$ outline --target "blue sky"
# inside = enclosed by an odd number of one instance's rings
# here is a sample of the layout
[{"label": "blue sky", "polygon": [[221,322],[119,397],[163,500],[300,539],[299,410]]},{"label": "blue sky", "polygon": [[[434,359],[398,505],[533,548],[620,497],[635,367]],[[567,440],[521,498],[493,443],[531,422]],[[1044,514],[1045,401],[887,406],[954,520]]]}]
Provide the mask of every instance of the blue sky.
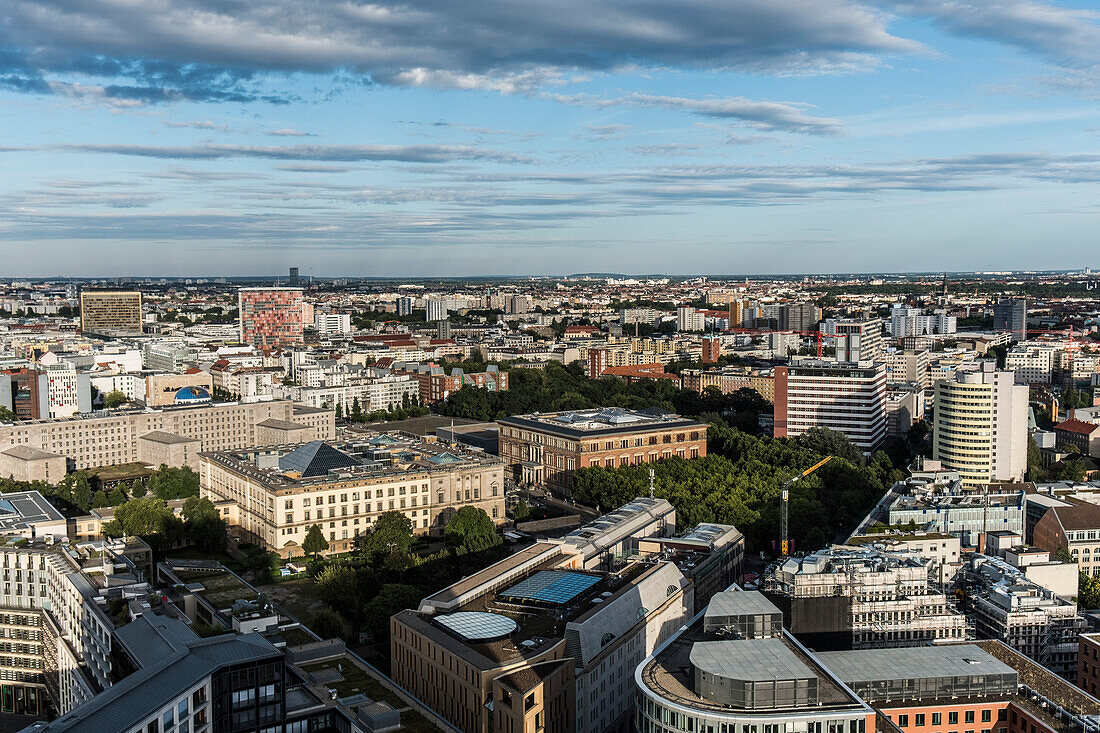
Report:
[{"label": "blue sky", "polygon": [[1031,0],[584,0],[431,0],[404,4],[317,0],[0,0],[0,246],[8,275],[236,275],[280,273],[291,264],[318,276],[544,274],[592,271],[739,274],[798,272],[1068,268],[1100,263],[1100,5],[1082,0],[1061,4]]}]

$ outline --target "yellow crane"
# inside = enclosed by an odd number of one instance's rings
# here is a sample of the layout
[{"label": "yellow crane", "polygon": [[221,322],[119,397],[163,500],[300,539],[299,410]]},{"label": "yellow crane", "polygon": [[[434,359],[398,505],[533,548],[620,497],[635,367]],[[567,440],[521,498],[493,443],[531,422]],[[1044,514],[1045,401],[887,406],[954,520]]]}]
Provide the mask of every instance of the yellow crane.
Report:
[{"label": "yellow crane", "polygon": [[787,481],[783,486],[781,492],[781,557],[787,557],[789,550],[788,521],[789,491],[789,487],[798,481],[813,473],[833,459],[833,456],[828,456],[822,460]]}]

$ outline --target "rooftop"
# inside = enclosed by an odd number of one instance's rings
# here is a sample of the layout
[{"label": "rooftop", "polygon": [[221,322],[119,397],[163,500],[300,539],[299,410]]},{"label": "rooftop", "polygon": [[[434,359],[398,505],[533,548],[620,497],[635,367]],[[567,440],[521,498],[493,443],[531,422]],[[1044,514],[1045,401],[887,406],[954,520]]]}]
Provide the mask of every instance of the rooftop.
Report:
[{"label": "rooftop", "polygon": [[537,413],[507,417],[497,421],[502,424],[517,426],[539,431],[579,438],[610,434],[642,432],[652,430],[660,430],[676,427],[690,427],[705,428],[706,424],[653,408],[642,410],[630,410],[622,408],[606,408],[543,414]]},{"label": "rooftop", "polygon": [[791,650],[781,638],[761,638],[757,639],[734,639],[696,642],[688,653],[691,664],[702,671],[723,678],[747,681],[777,681],[816,678],[814,671]]}]

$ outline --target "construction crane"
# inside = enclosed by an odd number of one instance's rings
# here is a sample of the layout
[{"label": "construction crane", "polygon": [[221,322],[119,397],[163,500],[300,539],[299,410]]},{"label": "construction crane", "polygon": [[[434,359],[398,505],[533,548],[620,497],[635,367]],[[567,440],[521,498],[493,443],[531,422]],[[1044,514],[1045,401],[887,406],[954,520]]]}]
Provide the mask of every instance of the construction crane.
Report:
[{"label": "construction crane", "polygon": [[789,549],[788,522],[789,487],[798,481],[813,473],[833,459],[832,455],[827,457],[787,481],[783,486],[781,492],[781,556],[787,556]]}]

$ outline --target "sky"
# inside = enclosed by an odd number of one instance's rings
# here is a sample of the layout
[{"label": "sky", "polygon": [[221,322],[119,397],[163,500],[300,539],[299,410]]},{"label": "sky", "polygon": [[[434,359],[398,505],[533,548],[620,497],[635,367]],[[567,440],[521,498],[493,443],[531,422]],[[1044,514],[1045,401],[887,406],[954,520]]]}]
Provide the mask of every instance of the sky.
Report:
[{"label": "sky", "polygon": [[1084,0],[425,0],[0,0],[0,276],[269,275],[293,266],[318,277],[569,274],[583,272],[738,274],[1082,268],[1100,263],[1100,1]]}]

